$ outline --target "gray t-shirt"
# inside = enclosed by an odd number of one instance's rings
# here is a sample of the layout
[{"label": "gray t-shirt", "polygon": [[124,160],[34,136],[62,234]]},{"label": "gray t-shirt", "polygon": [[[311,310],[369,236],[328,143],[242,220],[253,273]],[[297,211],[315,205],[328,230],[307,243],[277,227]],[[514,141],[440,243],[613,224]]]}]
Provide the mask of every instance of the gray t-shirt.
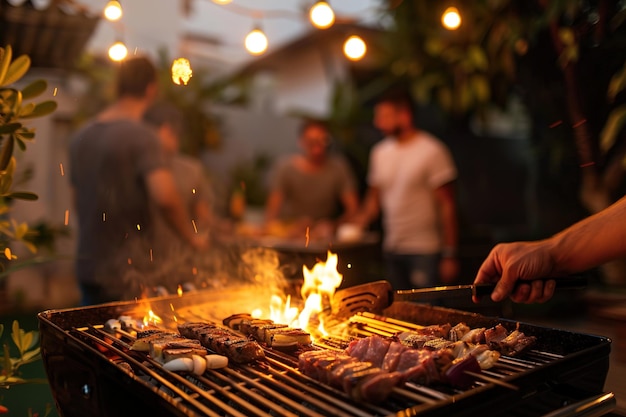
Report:
[{"label": "gray t-shirt", "polygon": [[294,162],[295,158],[292,156],[284,158],[278,161],[273,174],[272,183],[272,188],[280,190],[284,196],[284,202],[281,217],[286,220],[302,217],[308,217],[314,220],[337,218],[341,213],[341,197],[345,192],[356,191],[356,180],[345,159],[339,155],[329,155],[323,168],[314,172],[304,172],[296,167]]},{"label": "gray t-shirt", "polygon": [[168,161],[155,131],[141,124],[128,119],[108,122],[92,122],[80,129],[71,139],[69,153],[70,180],[75,192],[78,226],[78,243],[76,269],[78,282],[104,285],[110,291],[111,296],[119,299],[126,298],[124,294],[129,287],[130,276],[141,274],[143,267],[150,264],[153,221],[150,211],[145,177],[150,171],[168,166]]}]

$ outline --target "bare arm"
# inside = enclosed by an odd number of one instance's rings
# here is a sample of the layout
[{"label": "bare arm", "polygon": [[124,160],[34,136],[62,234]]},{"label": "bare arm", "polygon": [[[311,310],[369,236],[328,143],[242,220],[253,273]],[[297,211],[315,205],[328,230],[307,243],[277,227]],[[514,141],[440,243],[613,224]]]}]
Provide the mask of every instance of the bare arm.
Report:
[{"label": "bare arm", "polygon": [[454,189],[452,181],[436,189],[435,190],[435,196],[439,206],[441,216],[443,239],[444,256],[447,255],[446,251],[456,251],[458,244],[458,226],[456,204]]},{"label": "bare arm", "polygon": [[343,193],[341,199],[343,205],[344,211],[339,221],[350,221],[354,218],[358,211],[359,207],[359,199],[357,194],[354,190],[350,190]]},{"label": "bare arm", "polygon": [[154,202],[157,207],[162,213],[166,221],[188,242],[194,247],[200,248],[206,246],[206,240],[199,235],[195,233],[191,219],[189,215],[184,208],[183,203],[178,191],[171,171],[164,169],[157,169],[148,173],[146,177],[146,183],[149,196]]},{"label": "bare arm", "polygon": [[282,192],[278,190],[272,190],[269,195],[266,202],[265,213],[265,221],[270,222],[275,220],[278,218],[284,199],[284,197]]},{"label": "bare arm", "polygon": [[555,280],[547,281],[544,285],[540,280],[528,285],[522,285],[513,293],[514,284],[519,280],[528,280],[546,277],[556,277],[585,270],[626,255],[626,196],[618,201],[604,210],[578,222],[549,238],[533,242],[518,242],[498,244],[494,247],[481,266],[474,282],[499,282],[491,296],[493,301],[500,301],[510,295],[513,301],[527,303],[548,301],[554,294]]},{"label": "bare arm", "polygon": [[378,188],[373,186],[370,186],[367,191],[360,209],[354,217],[353,222],[363,227],[366,227],[380,215],[380,192]]},{"label": "bare arm", "polygon": [[460,268],[457,256],[458,240],[458,225],[456,203],[454,185],[452,181],[441,186],[434,191],[436,200],[438,204],[441,218],[443,243],[442,248],[442,259],[439,267],[440,279],[445,284],[449,284],[456,280],[458,276]]}]

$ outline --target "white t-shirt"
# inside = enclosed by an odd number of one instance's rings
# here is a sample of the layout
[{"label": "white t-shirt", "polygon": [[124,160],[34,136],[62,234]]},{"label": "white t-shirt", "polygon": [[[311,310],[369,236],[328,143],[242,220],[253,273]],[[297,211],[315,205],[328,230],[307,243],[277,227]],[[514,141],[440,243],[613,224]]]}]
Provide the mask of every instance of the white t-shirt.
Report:
[{"label": "white t-shirt", "polygon": [[443,142],[426,132],[419,132],[409,141],[400,144],[393,138],[386,138],[374,146],[371,152],[368,179],[368,184],[379,189],[385,236],[383,246],[386,251],[405,254],[434,254],[441,250],[442,243],[440,221],[433,190],[457,178],[457,171],[452,156]]}]

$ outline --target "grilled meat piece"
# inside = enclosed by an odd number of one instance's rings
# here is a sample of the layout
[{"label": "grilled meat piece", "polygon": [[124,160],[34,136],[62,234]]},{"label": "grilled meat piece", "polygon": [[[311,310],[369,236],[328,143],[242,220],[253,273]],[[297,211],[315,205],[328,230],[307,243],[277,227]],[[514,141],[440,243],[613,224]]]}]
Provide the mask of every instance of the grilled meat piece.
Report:
[{"label": "grilled meat piece", "polygon": [[341,389],[350,397],[360,401],[379,402],[385,400],[401,378],[399,374],[386,372],[370,363],[361,361],[342,352],[327,350],[310,350],[299,355],[299,368],[304,374],[336,388]]},{"label": "grilled meat piece", "polygon": [[491,348],[499,351],[505,355],[513,356],[518,354],[529,347],[535,344],[536,340],[536,336],[528,336],[521,332],[517,329],[509,333],[507,329],[500,324],[498,324],[492,328],[485,330],[485,341]]},{"label": "grilled meat piece", "polygon": [[279,324],[267,319],[253,319],[242,314],[238,314],[224,319],[223,322],[238,327],[241,332],[253,338],[259,342],[264,343],[269,347],[282,348],[291,348],[304,345],[305,346],[311,345],[312,341],[309,333],[299,328],[292,328],[285,324]]},{"label": "grilled meat piece", "polygon": [[257,342],[239,334],[232,330],[226,329],[211,323],[201,322],[190,322],[177,325],[180,334],[188,338],[200,340],[201,345],[238,363],[247,363],[265,358],[263,350]]},{"label": "grilled meat piece", "polygon": [[133,343],[130,348],[132,350],[146,352],[150,352],[151,343],[159,341],[168,341],[176,339],[184,339],[180,334],[173,332],[163,330],[158,332],[154,332],[143,336],[144,337],[139,337],[139,333],[137,339]]}]

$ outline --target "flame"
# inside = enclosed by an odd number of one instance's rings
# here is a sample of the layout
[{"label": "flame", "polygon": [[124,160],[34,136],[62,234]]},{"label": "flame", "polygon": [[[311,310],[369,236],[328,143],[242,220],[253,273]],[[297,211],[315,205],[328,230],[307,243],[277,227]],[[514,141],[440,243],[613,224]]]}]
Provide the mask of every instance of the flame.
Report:
[{"label": "flame", "polygon": [[177,293],[179,297],[183,295],[183,289],[181,285],[178,285],[177,289]]},{"label": "flame", "polygon": [[291,299],[288,295],[285,300],[279,296],[273,295],[270,302],[270,319],[276,323],[286,324],[295,328],[300,328],[310,333],[313,338],[320,335],[327,336],[328,334],[324,327],[323,313],[335,291],[341,284],[343,277],[337,270],[338,256],[328,251],[326,262],[318,261],[311,270],[303,265],[304,283],[300,291],[305,304],[300,312],[297,307],[291,306]]},{"label": "flame", "polygon": [[159,316],[154,313],[152,309],[150,309],[147,314],[143,319],[144,326],[147,326],[151,324],[156,325],[162,323],[162,320]]}]

